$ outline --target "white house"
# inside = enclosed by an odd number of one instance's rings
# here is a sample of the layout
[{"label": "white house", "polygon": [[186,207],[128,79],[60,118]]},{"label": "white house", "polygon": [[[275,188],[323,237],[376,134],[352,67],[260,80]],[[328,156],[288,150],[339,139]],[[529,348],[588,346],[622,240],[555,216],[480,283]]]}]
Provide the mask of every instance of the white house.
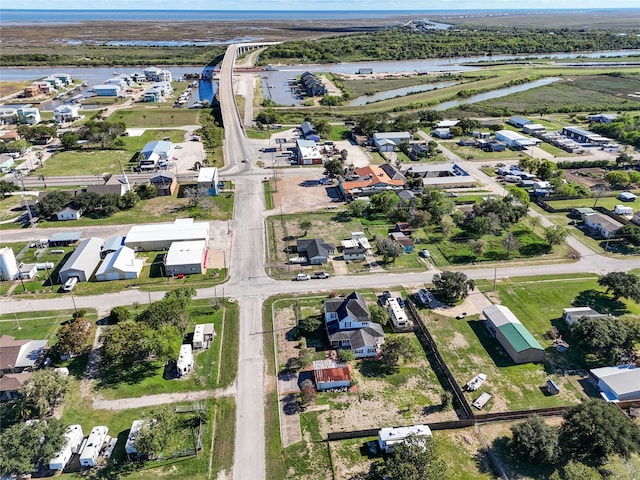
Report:
[{"label": "white house", "polygon": [[59,471],[63,470],[67,465],[73,454],[78,453],[81,447],[84,437],[81,425],[76,424],[74,425],[69,425],[66,429],[64,435],[64,440],[65,442],[63,446],[49,462],[49,466],[50,470]]},{"label": "white house", "polygon": [[56,213],[57,220],[61,221],[74,220],[78,220],[82,216],[83,210],[82,208],[76,209],[69,207],[65,207],[65,208]]},{"label": "white house", "polygon": [[386,453],[392,453],[394,450],[396,445],[403,443],[407,437],[412,436],[427,438],[432,438],[432,433],[430,428],[426,425],[413,425],[415,426],[388,428],[382,428],[378,434],[378,445],[380,449]]},{"label": "white house", "polygon": [[147,81],[154,82],[172,82],[172,75],[170,71],[151,66],[144,69],[143,73]]},{"label": "white house", "polygon": [[177,372],[179,377],[186,375],[192,371],[194,364],[194,359],[191,345],[187,344],[181,344],[180,350],[178,358],[176,364]]},{"label": "white house", "polygon": [[196,324],[194,328],[194,332],[192,342],[192,349],[195,350],[204,349],[208,349],[216,334],[215,332],[214,323],[208,323],[206,324]]},{"label": "white house", "polygon": [[160,165],[165,164],[172,159],[175,147],[171,141],[153,141],[146,144],[141,151],[144,158],[140,163],[140,167],[143,169],[155,169]]},{"label": "white house", "polygon": [[606,401],[613,402],[631,401],[640,400],[640,369],[630,364],[615,366],[598,368],[590,370],[590,378],[596,384],[600,391],[602,396]]},{"label": "white house", "polygon": [[35,125],[41,122],[41,118],[40,113],[38,108],[32,107],[21,107],[16,110],[16,114],[19,122],[25,124],[31,125]]},{"label": "white house", "polygon": [[218,169],[215,167],[202,167],[200,169],[197,181],[197,187],[200,195],[207,196],[218,196],[218,185],[219,181],[218,174]]},{"label": "white house", "polygon": [[104,426],[95,426],[91,431],[84,448],[80,455],[80,465],[83,467],[88,468],[96,466],[101,451],[105,444],[109,442],[110,438],[108,434],[108,427]]},{"label": "white house", "polygon": [[65,104],[57,106],[54,110],[54,121],[57,123],[65,123],[72,122],[81,118],[80,112],[80,105],[76,104]]},{"label": "white house", "polygon": [[583,217],[585,225],[599,234],[606,239],[612,238],[619,229],[623,227],[623,224],[616,220],[608,216],[598,212],[594,213],[588,214]]},{"label": "white house", "polygon": [[138,278],[145,262],[141,259],[138,259],[134,250],[123,245],[122,247],[107,254],[105,258],[96,272],[95,276],[97,281],[106,281],[117,280],[134,279]]},{"label": "white house", "polygon": [[438,137],[436,138],[447,139],[452,138],[453,135],[451,133],[450,128],[437,128],[432,131],[433,136]]}]

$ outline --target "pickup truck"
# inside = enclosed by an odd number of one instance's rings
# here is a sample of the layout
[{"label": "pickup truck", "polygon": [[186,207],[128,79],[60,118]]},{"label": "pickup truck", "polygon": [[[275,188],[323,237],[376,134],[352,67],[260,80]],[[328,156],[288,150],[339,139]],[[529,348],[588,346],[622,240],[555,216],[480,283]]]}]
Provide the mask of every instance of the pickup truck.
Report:
[{"label": "pickup truck", "polygon": [[322,272],[314,272],[312,278],[315,279],[325,279],[329,278],[329,274],[325,273],[327,272],[320,271]]}]

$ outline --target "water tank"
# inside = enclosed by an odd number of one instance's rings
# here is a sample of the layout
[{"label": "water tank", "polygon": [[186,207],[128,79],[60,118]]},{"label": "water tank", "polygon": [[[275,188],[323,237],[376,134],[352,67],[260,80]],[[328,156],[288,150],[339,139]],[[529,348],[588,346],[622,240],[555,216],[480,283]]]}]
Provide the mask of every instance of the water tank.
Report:
[{"label": "water tank", "polygon": [[17,279],[19,275],[19,271],[14,252],[10,247],[4,247],[0,249],[0,277],[5,281]]}]

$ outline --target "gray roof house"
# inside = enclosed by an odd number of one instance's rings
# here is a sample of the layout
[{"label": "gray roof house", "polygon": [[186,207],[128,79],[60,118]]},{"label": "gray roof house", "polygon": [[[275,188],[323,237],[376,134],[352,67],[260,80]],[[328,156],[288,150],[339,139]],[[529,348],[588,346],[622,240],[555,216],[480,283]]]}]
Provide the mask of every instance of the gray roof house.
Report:
[{"label": "gray roof house", "polygon": [[297,251],[301,256],[305,256],[310,264],[323,264],[328,262],[329,256],[335,251],[335,246],[330,243],[325,243],[323,238],[317,238],[313,239],[297,239]]},{"label": "gray roof house", "polygon": [[370,313],[364,297],[359,293],[354,291],[346,297],[326,300],[324,304],[325,318],[325,323],[329,340],[333,347],[342,348],[350,348],[357,358],[373,356],[377,355],[380,346],[383,342],[384,336],[382,325],[371,321]]},{"label": "gray roof house", "polygon": [[91,276],[100,262],[100,253],[105,240],[95,237],[91,237],[82,241],[62,267],[59,273],[61,283],[65,283],[70,277],[77,277],[80,282],[88,281]]}]

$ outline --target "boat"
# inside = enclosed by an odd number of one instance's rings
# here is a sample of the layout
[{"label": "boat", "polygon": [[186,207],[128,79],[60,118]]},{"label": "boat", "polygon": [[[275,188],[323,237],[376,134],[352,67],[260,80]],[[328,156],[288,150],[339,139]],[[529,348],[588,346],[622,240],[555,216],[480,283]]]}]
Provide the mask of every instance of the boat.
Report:
[{"label": "boat", "polygon": [[264,69],[267,71],[278,71],[278,68],[270,64]]},{"label": "boat", "polygon": [[479,389],[487,378],[486,374],[481,373],[477,375],[465,385],[465,389],[468,391],[475,391]]}]

